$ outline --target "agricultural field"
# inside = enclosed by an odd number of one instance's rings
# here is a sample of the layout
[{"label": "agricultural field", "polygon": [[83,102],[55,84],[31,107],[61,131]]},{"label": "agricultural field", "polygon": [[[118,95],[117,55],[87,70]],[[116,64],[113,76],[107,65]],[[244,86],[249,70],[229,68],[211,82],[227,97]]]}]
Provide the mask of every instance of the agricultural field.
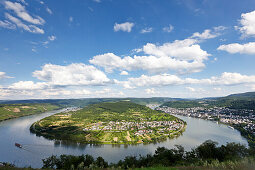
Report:
[{"label": "agricultural field", "polygon": [[33,124],[30,129],[32,132],[50,139],[67,140],[84,143],[113,144],[132,144],[156,142],[165,140],[169,137],[173,137],[178,135],[185,129],[185,122],[169,114],[153,110],[145,106],[129,102],[130,101],[120,101],[116,102],[109,102],[90,105],[80,110],[57,114],[43,119]]},{"label": "agricultural field", "polygon": [[41,113],[48,111],[54,110],[59,108],[60,107],[56,105],[43,103],[44,104],[0,104],[0,121],[6,120],[14,118],[16,118],[29,115]]}]

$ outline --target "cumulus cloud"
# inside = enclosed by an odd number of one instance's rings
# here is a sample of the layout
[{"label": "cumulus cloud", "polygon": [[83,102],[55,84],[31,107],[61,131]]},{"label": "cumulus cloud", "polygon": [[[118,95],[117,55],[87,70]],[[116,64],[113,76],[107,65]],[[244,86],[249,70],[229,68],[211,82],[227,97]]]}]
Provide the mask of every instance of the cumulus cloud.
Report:
[{"label": "cumulus cloud", "polygon": [[[140,77],[134,78],[128,78],[128,81],[118,82],[115,83],[122,85],[124,88],[129,87],[136,88],[134,87],[162,86],[183,85],[193,84],[208,85],[227,85],[227,86],[231,85],[250,84],[254,84],[255,82],[255,75],[247,76],[249,75],[243,75],[239,73],[233,73],[225,72],[218,76],[219,77],[214,76],[210,78],[204,79],[183,78],[181,78],[175,75],[167,74],[153,75],[155,76],[141,75]],[[188,87],[187,89],[191,90],[192,89]]]},{"label": "cumulus cloud", "polygon": [[20,2],[24,4],[24,5],[28,5],[29,4],[24,1],[26,0],[17,0]]},{"label": "cumulus cloud", "polygon": [[84,95],[86,96],[91,94],[91,91],[90,91],[86,89],[72,89],[74,90],[66,89],[47,89],[49,90],[45,90],[41,91],[42,96],[46,97],[47,99],[47,97],[52,98],[52,96],[56,96],[65,97],[63,98],[68,97],[84,97]]},{"label": "cumulus cloud", "polygon": [[192,92],[195,92],[197,90],[195,88],[189,87],[185,87],[186,89]]},{"label": "cumulus cloud", "polygon": [[51,15],[53,14],[52,10],[50,8],[46,7],[46,11]]},{"label": "cumulus cloud", "polygon": [[34,25],[27,25],[22,22],[22,21],[15,17],[14,17],[8,13],[5,13],[5,17],[11,21],[16,24],[16,26],[25,30],[32,33],[43,34],[44,34],[44,30],[39,28]]},{"label": "cumulus cloud", "polygon": [[115,23],[114,27],[114,31],[117,32],[117,31],[130,32],[132,31],[132,27],[134,26],[134,23],[128,22],[124,22],[126,23],[120,23],[122,24]]},{"label": "cumulus cloud", "polygon": [[213,30],[209,29],[203,30],[205,31],[201,33],[197,32],[193,33],[194,34],[190,37],[193,38],[198,38],[203,40],[207,39],[211,39],[217,37],[221,35],[221,31],[225,30],[227,28],[223,26],[217,26],[219,27],[214,27]]},{"label": "cumulus cloud", "polygon": [[127,75],[130,74],[126,71],[123,71],[119,74],[122,75]]},{"label": "cumulus cloud", "polygon": [[9,29],[16,29],[16,25],[15,25],[12,23],[6,20],[2,21],[0,21],[0,27],[6,28]]},{"label": "cumulus cloud", "polygon": [[241,32],[242,33],[242,37],[244,37],[255,36],[255,11],[251,11],[253,12],[246,13],[242,13],[241,16],[241,20],[239,21],[241,26],[236,26],[235,28]]},{"label": "cumulus cloud", "polygon": [[144,34],[145,33],[149,33],[153,31],[153,28],[151,27],[147,28],[142,29],[140,33]]},{"label": "cumulus cloud", "polygon": [[169,33],[173,31],[174,27],[171,25],[170,25],[166,27],[162,27],[164,28],[162,29],[164,32],[168,32]]},{"label": "cumulus cloud", "polygon": [[255,75],[250,75],[252,76],[247,75],[243,75],[239,73],[233,73],[225,72],[219,77],[211,77],[211,84],[222,85],[231,85],[246,84],[255,83]]},{"label": "cumulus cloud", "polygon": [[149,89],[145,89],[145,92],[148,94],[156,94],[156,92],[154,88],[147,88]]},{"label": "cumulus cloud", "polygon": [[94,56],[89,62],[92,64],[100,66],[104,68],[107,72],[111,72],[115,69],[132,71],[130,70],[145,70],[151,72],[164,72],[169,70],[173,70],[179,73],[186,73],[199,72],[205,67],[204,60],[207,60],[208,56],[211,56],[206,51],[202,50],[198,44],[196,44],[198,40],[190,39],[183,40],[177,40],[171,43],[166,43],[160,46],[153,44],[149,43],[143,46],[144,47],[140,50],[146,54],[146,56],[133,56],[135,57],[126,56],[122,58],[112,53],[108,53],[100,55]]},{"label": "cumulus cloud", "polygon": [[4,3],[5,7],[7,10],[11,10],[15,12],[17,16],[24,20],[25,21],[30,22],[28,23],[43,25],[45,23],[44,19],[39,16],[32,17],[27,11],[26,12],[25,6],[21,5],[20,3],[8,1],[5,1]]},{"label": "cumulus cloud", "polygon": [[20,81],[15,83],[14,83],[8,87],[9,89],[24,90],[34,90],[45,89],[49,87],[49,85],[47,83],[43,82],[34,83],[33,81]]},{"label": "cumulus cloud", "polygon": [[53,36],[48,36],[48,38],[51,42],[52,41],[56,40],[56,36],[52,35]]},{"label": "cumulus cloud", "polygon": [[12,78],[14,77],[7,76],[5,72],[0,72],[0,79],[7,78]]},{"label": "cumulus cloud", "polygon": [[255,42],[251,42],[244,44],[234,43],[226,45],[222,45],[217,48],[218,50],[227,51],[229,53],[233,54],[237,53],[244,54],[255,54]]},{"label": "cumulus cloud", "polygon": [[82,63],[76,63],[65,66],[49,64],[45,64],[42,68],[42,70],[40,70],[33,72],[33,76],[39,79],[40,80],[45,81],[52,85],[61,86],[67,86],[88,85],[105,85],[105,84],[110,82],[110,81],[104,73],[93,66],[89,65],[86,65]]},{"label": "cumulus cloud", "polygon": [[177,76],[175,75],[165,74],[161,74],[163,75],[157,75],[151,76],[143,75],[139,77],[135,78],[128,78],[128,81],[125,83],[132,87],[133,86],[137,87],[150,86],[162,86],[173,85],[182,84],[183,82],[183,80]]}]

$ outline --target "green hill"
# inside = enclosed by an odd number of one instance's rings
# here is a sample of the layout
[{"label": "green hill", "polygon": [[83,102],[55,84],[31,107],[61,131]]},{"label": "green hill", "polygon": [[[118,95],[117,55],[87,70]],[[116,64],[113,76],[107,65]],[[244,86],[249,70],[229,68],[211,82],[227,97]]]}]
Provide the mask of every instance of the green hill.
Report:
[{"label": "green hill", "polygon": [[48,103],[56,105],[59,105],[63,107],[75,106],[78,107],[84,107],[88,105],[93,104],[105,102],[114,102],[119,101],[128,100],[131,102],[143,105],[150,104],[162,104],[165,102],[169,101],[173,101],[184,100],[179,98],[158,97],[152,97],[154,98],[94,98],[74,99],[48,99],[24,100],[0,100],[0,104],[16,104],[35,103]]},{"label": "green hill", "polygon": [[51,104],[47,104],[45,103],[43,104],[0,104],[0,121],[24,116],[41,113],[48,111],[54,110],[60,108],[59,106]]},{"label": "green hill", "polygon": [[191,100],[185,99],[177,101],[169,101],[162,104],[161,107],[165,106],[175,108],[183,108],[202,107],[227,107],[233,109],[246,109],[255,110],[255,92],[248,92],[246,93],[234,94],[223,97],[213,98],[208,98]]},{"label": "green hill", "polygon": [[198,101],[192,100],[193,101],[187,100],[189,101],[170,101],[163,104],[162,103],[161,107],[167,106],[165,107],[178,108],[188,108],[197,107],[201,107],[205,106],[203,105]]}]

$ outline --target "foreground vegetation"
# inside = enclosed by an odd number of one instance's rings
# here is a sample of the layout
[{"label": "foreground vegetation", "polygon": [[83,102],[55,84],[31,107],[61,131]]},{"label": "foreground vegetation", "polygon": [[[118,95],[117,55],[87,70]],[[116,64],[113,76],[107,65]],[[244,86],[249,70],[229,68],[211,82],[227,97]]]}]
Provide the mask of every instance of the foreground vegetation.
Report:
[{"label": "foreground vegetation", "polygon": [[14,118],[16,118],[29,115],[41,113],[48,111],[54,110],[59,108],[59,106],[51,104],[44,103],[42,104],[0,104],[0,121],[6,120]]},{"label": "foreground vegetation", "polygon": [[[157,169],[210,169],[223,169],[250,170],[255,169],[255,163],[254,150],[248,149],[244,146],[239,144],[233,143],[229,143],[225,145],[218,146],[216,142],[208,140],[199,146],[195,148],[190,151],[185,151],[183,147],[179,145],[172,149],[168,149],[164,147],[158,147],[153,155],[149,154],[145,156],[136,157],[134,156],[128,156],[124,159],[116,163],[112,163],[110,164],[101,157],[97,157],[96,159],[89,155],[85,155],[77,156],[69,155],[53,156],[43,159],[43,169],[60,169],[67,170],[98,169],[102,169],[100,168],[109,169],[146,169],[150,170]],[[3,166],[7,169],[13,169],[10,165],[8,166]]]},{"label": "foreground vegetation", "polygon": [[169,137],[173,137],[181,134],[185,127],[185,122],[171,115],[158,111],[153,110],[147,107],[126,101],[121,101],[117,102],[109,102],[90,105],[81,110],[68,112],[69,113],[60,113],[43,119],[35,123],[31,126],[30,130],[38,135],[41,135],[47,138],[53,139],[73,141],[81,143],[90,143],[113,144],[131,144],[155,142],[166,140]]}]

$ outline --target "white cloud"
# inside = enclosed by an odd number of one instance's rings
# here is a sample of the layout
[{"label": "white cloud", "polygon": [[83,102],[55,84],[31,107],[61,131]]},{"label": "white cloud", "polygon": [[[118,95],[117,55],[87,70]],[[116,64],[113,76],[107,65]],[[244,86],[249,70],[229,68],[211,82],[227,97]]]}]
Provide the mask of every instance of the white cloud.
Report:
[{"label": "white cloud", "polygon": [[33,33],[44,34],[44,30],[37,27],[33,25],[27,25],[20,21],[18,18],[14,17],[11,15],[7,13],[5,13],[6,18],[7,18],[11,21],[17,25],[17,27],[21,28],[29,32]]},{"label": "white cloud", "polygon": [[34,83],[33,81],[21,81],[14,83],[8,87],[9,89],[24,90],[33,90],[46,89],[49,85],[47,83],[43,82]]},{"label": "white cloud", "polygon": [[217,34],[213,34],[212,35],[211,30],[207,29],[202,33],[201,34],[198,32],[195,33],[190,37],[193,38],[208,39],[214,38],[217,37]]},{"label": "white cloud", "polygon": [[146,33],[149,33],[153,31],[153,28],[151,27],[147,28],[142,29],[140,33],[144,33],[142,34]]},{"label": "white cloud", "polygon": [[102,1],[100,0],[92,0],[95,2],[100,3]]},{"label": "white cloud", "polygon": [[255,83],[255,75],[247,76],[249,75],[243,75],[239,73],[233,73],[225,72],[219,77],[211,77],[211,84],[222,85],[231,85],[246,84]]},{"label": "white cloud", "polygon": [[193,38],[198,38],[203,40],[206,39],[211,39],[217,37],[221,35],[221,31],[225,30],[227,28],[223,26],[217,26],[219,27],[214,27],[213,30],[209,29],[204,30],[204,32],[202,33],[197,32],[193,33],[194,34],[190,37]]},{"label": "white cloud", "polygon": [[145,92],[148,94],[156,94],[156,92],[154,88],[147,88],[149,89],[145,89]]},{"label": "white cloud", "polygon": [[189,87],[184,87],[187,89],[192,92],[195,92],[197,90],[195,88]]},{"label": "white cloud", "polygon": [[170,33],[171,32],[173,31],[174,27],[171,25],[167,26],[169,27],[163,27],[163,31],[166,32]]},{"label": "white cloud", "polygon": [[73,22],[73,17],[71,15],[69,18],[69,22]]},{"label": "white cloud", "polygon": [[52,35],[53,36],[48,36],[48,38],[51,42],[52,41],[56,40],[56,36]]},{"label": "white cloud", "polygon": [[[255,75],[247,76],[249,75],[243,75],[239,73],[234,73],[224,72],[218,77],[214,77],[216,76],[206,79],[201,79],[185,78],[181,78],[175,75],[165,74],[156,75],[152,76],[143,75],[139,77],[135,78],[128,78],[128,81],[122,81],[124,82],[119,81],[115,81],[116,84],[120,84],[121,85],[125,88],[129,87],[134,88],[136,87],[161,86],[184,85],[190,84],[211,85],[216,85],[214,86],[220,85],[224,85],[228,86],[232,85],[249,84],[254,84],[255,82]],[[187,87],[187,89],[192,90],[191,88]]]},{"label": "white cloud", "polygon": [[29,4],[24,1],[26,0],[17,0],[20,2],[24,4],[24,5],[28,5]]},{"label": "white cloud", "polygon": [[223,89],[219,87],[214,87],[216,88],[212,88],[216,91],[221,91]]},{"label": "white cloud", "polygon": [[176,75],[162,74],[163,75],[159,75],[151,76],[143,75],[137,78],[128,78],[128,82],[125,84],[127,84],[132,87],[133,86],[137,87],[150,86],[158,86],[175,85],[182,84],[183,80],[181,79],[177,76]]},{"label": "white cloud", "polygon": [[46,11],[51,15],[53,14],[52,10],[50,8],[46,7]]},{"label": "white cloud", "polygon": [[242,13],[241,16],[241,20],[239,21],[241,26],[240,27],[236,26],[235,28],[239,30],[242,34],[242,38],[243,37],[255,36],[255,11],[251,11],[253,12],[246,13]]},{"label": "white cloud", "polygon": [[236,43],[226,45],[222,45],[217,48],[218,50],[227,51],[229,53],[233,54],[237,53],[244,54],[255,54],[255,42],[250,42],[246,44],[242,44]]},{"label": "white cloud", "polygon": [[89,85],[105,85],[105,84],[110,82],[110,81],[104,73],[93,66],[87,65],[80,63],[74,63],[76,64],[72,64],[65,66],[56,65],[50,64],[45,64],[42,68],[42,70],[33,72],[33,76],[39,79],[40,80],[45,81],[52,85],[65,86]]},{"label": "white cloud", "polygon": [[119,74],[122,75],[127,75],[130,74],[126,71],[123,71]]},{"label": "white cloud", "polygon": [[0,27],[1,27],[9,29],[16,29],[16,26],[14,24],[9,22],[10,21],[5,20],[4,21],[0,21]]},{"label": "white cloud", "polygon": [[24,20],[25,21],[30,22],[28,23],[43,25],[45,23],[44,19],[40,18],[42,17],[36,16],[34,18],[26,11],[25,6],[21,5],[20,3],[14,2],[14,3],[9,1],[5,1],[4,3],[5,7],[7,10],[11,10],[15,12],[17,16]]},{"label": "white cloud", "polygon": [[94,56],[89,62],[96,65],[103,67],[107,72],[111,72],[115,69],[132,71],[130,70],[145,70],[151,72],[164,72],[169,70],[173,70],[179,73],[187,73],[198,72],[202,70],[206,65],[202,62],[208,58],[206,57],[211,56],[206,51],[202,50],[198,44],[196,44],[197,40],[191,39],[187,39],[183,40],[177,40],[171,43],[166,43],[161,46],[158,46],[154,44],[149,43],[142,47],[142,51],[148,56],[136,56],[132,57],[128,56],[122,58],[112,53],[108,53],[101,55]]},{"label": "white cloud", "polygon": [[14,77],[7,76],[5,72],[0,72],[0,79],[7,78],[12,78]]},{"label": "white cloud", "polygon": [[61,96],[62,98],[71,97],[76,97],[74,98],[80,97],[84,97],[84,95],[87,96],[91,94],[91,91],[90,91],[86,89],[77,89],[79,90],[75,89],[47,89],[49,90],[44,90],[41,92],[42,96],[44,96],[50,98],[53,96]]},{"label": "white cloud", "polygon": [[49,41],[46,41],[42,42],[43,45],[45,45],[49,44]]},{"label": "white cloud", "polygon": [[134,26],[134,23],[128,22],[124,22],[126,23],[120,23],[122,24],[115,23],[114,27],[114,31],[117,32],[117,31],[130,32],[132,31],[132,27]]}]

